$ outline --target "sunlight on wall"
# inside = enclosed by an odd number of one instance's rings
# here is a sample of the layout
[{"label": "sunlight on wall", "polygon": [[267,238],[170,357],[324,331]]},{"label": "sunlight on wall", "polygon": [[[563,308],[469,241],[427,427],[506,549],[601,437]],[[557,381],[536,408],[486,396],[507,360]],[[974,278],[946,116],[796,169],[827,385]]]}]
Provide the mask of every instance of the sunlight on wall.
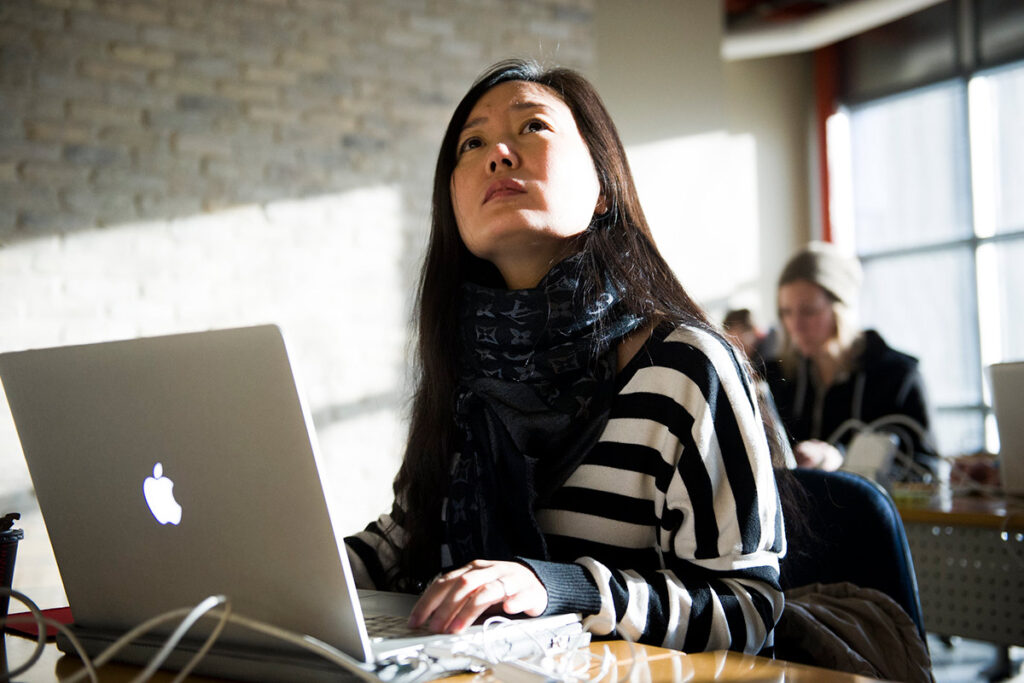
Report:
[{"label": "sunlight on wall", "polygon": [[853,224],[854,217],[853,198],[853,185],[851,159],[850,122],[847,109],[842,109],[827,118],[826,127],[830,208],[829,220],[831,225],[832,241],[848,253],[855,253]]},{"label": "sunlight on wall", "polygon": [[[333,490],[345,499],[346,528],[357,530],[390,505],[390,481],[397,467],[404,433],[399,412],[407,343],[405,278],[401,274],[402,212],[400,192],[393,187],[371,187],[335,195],[274,202],[181,219],[132,224],[26,241],[0,249],[3,290],[18,292],[0,311],[0,351],[69,344],[272,322],[281,325],[289,340],[294,368],[316,425]],[[0,494],[26,489],[30,484],[5,398],[0,397],[0,464],[4,473]]]},{"label": "sunlight on wall", "polygon": [[746,307],[757,309],[760,301],[760,233],[756,176],[756,151],[753,135],[734,136],[717,132],[630,147],[627,152],[644,210],[659,248],[691,296],[707,308],[714,319],[719,320],[727,308]]}]

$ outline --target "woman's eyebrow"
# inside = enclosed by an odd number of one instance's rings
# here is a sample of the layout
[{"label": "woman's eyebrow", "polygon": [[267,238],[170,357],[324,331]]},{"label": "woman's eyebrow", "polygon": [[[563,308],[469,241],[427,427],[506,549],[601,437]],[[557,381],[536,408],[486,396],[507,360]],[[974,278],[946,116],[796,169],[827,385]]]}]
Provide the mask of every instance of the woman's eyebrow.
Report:
[{"label": "woman's eyebrow", "polygon": [[547,105],[541,102],[530,101],[514,102],[509,108],[516,111],[537,108],[546,110],[550,109]]},{"label": "woman's eyebrow", "polygon": [[484,123],[488,120],[488,117],[478,117],[469,120],[462,126],[461,131],[464,131],[470,128],[480,125]]},{"label": "woman's eyebrow", "polygon": [[[541,109],[547,111],[551,108],[541,102],[527,101],[521,102],[515,102],[510,105],[509,109],[513,111],[519,111],[531,109]],[[462,126],[461,131],[486,123],[489,119],[485,116],[480,116],[469,120]]]}]

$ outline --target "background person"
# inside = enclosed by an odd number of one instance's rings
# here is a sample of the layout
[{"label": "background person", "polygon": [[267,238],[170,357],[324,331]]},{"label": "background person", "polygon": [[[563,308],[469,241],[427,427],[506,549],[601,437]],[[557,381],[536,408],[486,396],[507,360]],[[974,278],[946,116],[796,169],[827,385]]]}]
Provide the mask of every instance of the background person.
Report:
[{"label": "background person", "polygon": [[419,294],[418,385],[412,408],[408,446],[397,478],[393,510],[347,541],[359,587],[423,592],[409,622],[440,632],[460,632],[483,613],[583,613],[594,633],[693,651],[727,648],[754,653],[768,651],[783,604],[778,582],[778,559],[786,546],[780,504],[773,474],[769,436],[747,367],[685,292],[653,244],[617,132],[593,87],[574,71],[509,61],[487,71],[457,106],[442,142],[435,173],[432,228]]},{"label": "background person", "polygon": [[729,310],[723,319],[722,326],[724,332],[735,341],[744,352],[751,363],[759,373],[763,374],[763,360],[760,354],[761,346],[767,334],[758,326],[749,308]]},{"label": "background person", "polygon": [[[889,347],[876,331],[856,328],[855,312],[862,276],[859,262],[830,243],[812,242],[793,256],[785,266],[778,281],[778,313],[783,336],[779,359],[767,364],[766,377],[783,424],[795,443],[793,450],[798,466],[834,470],[842,466],[845,448],[858,430],[846,430],[835,446],[826,441],[850,418],[866,423],[888,416],[904,416],[920,426],[921,433],[900,423],[881,427],[898,435],[924,473],[935,467],[936,451],[929,433],[929,420],[924,388],[916,359]],[[918,478],[923,472],[920,468],[901,472],[905,478]]]}]

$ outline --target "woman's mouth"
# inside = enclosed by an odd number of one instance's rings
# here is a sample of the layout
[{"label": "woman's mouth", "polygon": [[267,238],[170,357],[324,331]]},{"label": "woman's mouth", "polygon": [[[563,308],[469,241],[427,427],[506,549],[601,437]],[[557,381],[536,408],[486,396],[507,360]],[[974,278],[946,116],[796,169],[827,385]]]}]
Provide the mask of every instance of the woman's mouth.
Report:
[{"label": "woman's mouth", "polygon": [[486,204],[491,200],[525,193],[525,189],[522,184],[517,181],[510,179],[503,179],[494,182],[488,187],[484,197],[483,203]]}]

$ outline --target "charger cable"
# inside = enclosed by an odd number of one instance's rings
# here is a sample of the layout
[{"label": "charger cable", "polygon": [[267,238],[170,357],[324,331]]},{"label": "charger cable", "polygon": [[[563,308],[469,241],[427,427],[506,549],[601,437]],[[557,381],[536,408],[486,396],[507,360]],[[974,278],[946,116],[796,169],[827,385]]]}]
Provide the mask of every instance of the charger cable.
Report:
[{"label": "charger cable", "polygon": [[[891,414],[876,419],[868,423],[852,418],[845,421],[833,432],[827,440],[831,445],[836,445],[841,437],[852,429],[871,432],[882,431],[883,426],[902,428],[893,430],[900,438],[900,444],[906,444],[906,447],[897,447],[895,454],[896,461],[906,471],[912,471],[928,481],[934,477],[934,473],[914,460],[911,440],[904,430],[909,430],[918,436],[919,440],[925,443],[930,437],[919,423],[906,415],[898,414]],[[964,477],[958,484],[974,492],[986,495],[998,495],[1001,491],[1000,487],[983,484],[968,477]],[[937,455],[937,459],[947,465],[951,472],[955,472],[956,457]]]},{"label": "charger cable", "polygon": [[[930,438],[921,425],[908,416],[900,414],[890,414],[876,419],[868,423],[855,418],[847,419],[836,428],[826,441],[830,444],[837,445],[839,441],[848,431],[855,430],[859,432],[875,433],[885,431],[882,427],[891,427],[889,431],[895,433],[898,438],[898,442],[894,455],[896,464],[906,472],[913,472],[921,477],[925,481],[930,481],[934,476],[933,472],[915,461],[913,457],[913,441],[905,430],[911,430],[923,443]],[[944,456],[938,456],[942,460],[948,460]],[[896,480],[903,473],[897,473]]]},{"label": "charger cable", "polygon": [[[0,673],[0,683],[13,680],[30,669],[38,662],[46,646],[47,626],[55,627],[68,639],[84,667],[67,679],[65,683],[76,683],[87,678],[93,683],[99,683],[97,669],[111,660],[121,649],[158,626],[180,620],[177,626],[139,674],[132,679],[133,683],[148,680],[165,662],[193,626],[201,619],[216,619],[217,623],[202,644],[174,679],[174,683],[182,681],[208,653],[229,622],[295,645],[318,655],[367,681],[380,681],[381,677],[355,665],[344,653],[312,636],[300,634],[234,613],[229,598],[222,595],[208,597],[195,606],[171,610],[147,620],[128,631],[93,658],[89,657],[80,641],[66,625],[44,616],[36,603],[23,593],[4,587],[0,591],[25,605],[33,618],[37,631],[37,644],[29,658],[15,669]],[[482,643],[477,649],[455,653],[492,670],[499,679],[529,682],[596,683],[611,675],[611,683],[618,683],[617,660],[606,644],[600,655],[583,648],[590,635],[587,619],[583,624],[582,632],[573,637],[558,657],[551,656],[551,651],[534,635],[512,620],[499,616],[488,619],[484,624]],[[501,629],[522,629],[536,649],[536,653],[514,660],[503,660],[503,654],[495,651],[495,636]],[[638,650],[630,639],[620,634],[630,650],[631,664],[625,680],[634,683],[650,680],[649,664],[643,650]],[[414,661],[423,668],[420,675],[407,681],[411,683],[428,675],[432,678],[455,672],[440,670],[435,664],[454,653],[449,649],[432,657],[428,648],[403,663]],[[599,671],[591,677],[586,674],[599,663]]]},{"label": "charger cable", "polygon": [[132,682],[149,679],[199,619],[204,617],[217,618],[218,623],[201,647],[174,679],[174,683],[182,681],[208,652],[228,622],[274,637],[312,652],[369,681],[380,681],[373,674],[353,665],[344,653],[312,636],[299,634],[232,612],[229,599],[223,596],[210,596],[194,607],[174,609],[152,618],[133,628],[115,641],[94,658],[90,658],[72,631],[66,625],[43,616],[37,605],[27,596],[13,589],[0,588],[0,593],[7,594],[24,604],[30,611],[37,627],[37,645],[33,653],[24,664],[6,673],[0,673],[0,683],[5,683],[27,671],[39,660],[46,644],[46,626],[52,626],[66,636],[83,664],[83,669],[67,679],[65,683],[76,683],[86,678],[95,683],[99,683],[96,669],[109,661],[124,647],[159,625],[181,619],[179,624],[147,666]]}]

